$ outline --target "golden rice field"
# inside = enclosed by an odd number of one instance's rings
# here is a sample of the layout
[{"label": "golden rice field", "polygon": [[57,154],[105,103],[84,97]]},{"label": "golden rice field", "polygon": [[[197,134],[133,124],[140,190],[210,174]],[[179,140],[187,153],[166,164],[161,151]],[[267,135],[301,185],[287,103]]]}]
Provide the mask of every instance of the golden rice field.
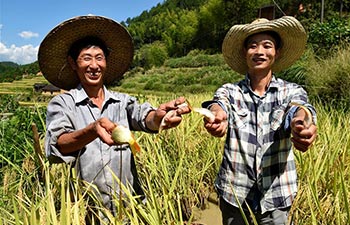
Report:
[{"label": "golden rice field", "polygon": [[[139,132],[135,134],[142,149],[141,154],[136,155],[137,168],[147,197],[147,203],[139,204],[136,197],[131,195],[125,188],[126,195],[122,198],[129,204],[119,204],[120,200],[116,195],[114,199],[118,207],[118,213],[115,217],[108,211],[103,208],[99,209],[111,220],[111,224],[123,224],[126,220],[133,224],[149,224],[153,225],[168,224],[188,224],[201,218],[199,209],[206,209],[208,197],[213,191],[213,184],[221,159],[224,140],[210,136],[203,127],[202,117],[194,113],[183,116],[183,122],[176,128],[164,131],[160,134],[147,134]],[[314,225],[325,224],[350,224],[350,128],[349,113],[338,111],[315,102],[318,113],[318,137],[312,148],[306,153],[295,151],[299,177],[299,192],[292,209],[292,219],[295,224],[310,224]],[[76,224],[85,224],[84,218],[89,207],[87,196],[93,197],[90,191],[91,187],[75,179],[75,175],[64,165],[49,165],[45,158],[41,158],[36,155],[33,140],[29,136],[21,146],[16,146],[26,157],[22,165],[8,164],[5,168],[1,168],[2,178],[0,192],[0,224],[28,224],[32,225],[51,224],[57,225]],[[148,101],[155,105],[179,96],[171,95],[156,96],[148,94],[138,96],[141,101]],[[199,106],[202,101],[210,99],[212,94],[186,95],[192,106]],[[39,142],[42,148],[44,137],[44,130],[39,130]]]}]

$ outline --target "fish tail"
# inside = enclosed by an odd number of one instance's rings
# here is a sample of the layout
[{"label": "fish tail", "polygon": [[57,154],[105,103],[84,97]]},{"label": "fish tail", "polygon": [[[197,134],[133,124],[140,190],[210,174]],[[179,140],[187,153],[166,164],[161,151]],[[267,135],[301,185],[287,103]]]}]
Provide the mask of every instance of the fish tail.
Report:
[{"label": "fish tail", "polygon": [[132,153],[132,154],[136,155],[135,154],[141,151],[141,148],[139,144],[138,144],[135,140],[131,142],[130,145],[130,146]]}]

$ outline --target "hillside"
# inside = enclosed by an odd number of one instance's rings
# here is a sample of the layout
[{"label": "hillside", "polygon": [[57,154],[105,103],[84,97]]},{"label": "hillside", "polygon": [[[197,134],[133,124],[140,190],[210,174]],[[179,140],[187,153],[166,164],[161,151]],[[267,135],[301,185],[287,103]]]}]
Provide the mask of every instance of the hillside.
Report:
[{"label": "hillside", "polygon": [[19,80],[23,78],[23,76],[31,75],[35,75],[36,74],[40,71],[38,63],[36,62],[30,64],[24,65],[19,65],[15,63],[11,62],[0,62],[0,83],[3,82],[11,82],[17,80]]},{"label": "hillside", "polygon": [[[195,87],[194,81],[202,85],[212,85],[217,86],[218,82],[208,83],[208,74],[214,74],[221,70],[225,71],[225,68],[211,68],[204,72],[200,70],[181,71],[173,72],[170,76],[177,77],[173,79],[165,79],[166,75],[161,71],[163,67],[178,68],[196,68],[198,60],[204,67],[206,60],[220,59],[221,47],[223,37],[232,25],[238,23],[248,23],[258,16],[259,8],[271,3],[266,0],[237,0],[233,1],[219,0],[165,0],[163,3],[143,12],[138,16],[122,22],[128,29],[134,40],[135,46],[135,55],[132,67],[124,80],[117,84],[123,88],[136,86],[142,84],[141,80],[137,85],[127,78],[131,76],[135,77],[135,71],[142,71],[142,81],[145,75],[149,76],[149,81],[141,86],[145,90],[168,90],[173,86],[184,84],[191,84],[193,92],[197,92],[203,90],[201,86]],[[320,6],[316,1],[304,1],[304,3],[313,6],[302,14],[297,14],[299,1],[280,1],[274,8],[275,17],[279,17],[284,14],[289,15],[296,15],[308,31],[308,48],[320,59],[330,57],[350,40],[350,20],[346,19],[350,3],[342,2],[342,15],[338,13],[339,8],[338,1],[328,1],[325,10],[324,21],[321,25],[318,21]],[[23,79],[23,75],[36,75],[39,71],[39,67],[37,62],[26,65],[19,65],[9,62],[1,62],[0,67],[0,82],[10,82]],[[171,62],[175,65],[177,61],[189,61],[188,65],[178,65],[172,66],[166,63]],[[214,57],[203,57],[194,61],[188,60],[198,55],[209,55]],[[181,75],[183,73],[193,74],[193,77]],[[293,72],[301,74],[305,73],[303,70]],[[161,68],[153,71],[152,68]],[[298,80],[305,84],[303,79]]]}]

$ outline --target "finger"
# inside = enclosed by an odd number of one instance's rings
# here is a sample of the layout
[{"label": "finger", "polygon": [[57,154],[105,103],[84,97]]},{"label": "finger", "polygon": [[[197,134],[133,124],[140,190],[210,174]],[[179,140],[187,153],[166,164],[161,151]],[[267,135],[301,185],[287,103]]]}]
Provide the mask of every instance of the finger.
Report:
[{"label": "finger", "polygon": [[206,124],[205,122],[205,127],[208,132],[212,135],[217,137],[221,137],[225,135],[226,133],[227,123],[211,123],[207,122]]},{"label": "finger", "polygon": [[178,115],[190,113],[191,111],[191,109],[190,108],[186,106],[187,107],[181,107],[176,110],[176,111]]},{"label": "finger", "polygon": [[315,140],[317,135],[315,133],[310,136],[293,136],[291,139],[294,145],[299,148],[302,149],[306,150],[312,145]]},{"label": "finger", "polygon": [[181,122],[182,121],[182,117],[177,115],[178,116],[175,116],[164,118],[164,124],[162,126],[163,129],[166,129],[178,126]]},{"label": "finger", "polygon": [[174,103],[176,107],[177,106],[182,104],[187,101],[186,100],[185,98],[181,96],[182,97],[177,98]]},{"label": "finger", "polygon": [[304,146],[296,144],[294,144],[294,148],[299,151],[304,152],[308,151],[308,148]]},{"label": "finger", "polygon": [[300,129],[302,130],[296,129],[292,130],[292,133],[293,137],[303,140],[306,140],[311,143],[312,142],[314,141],[317,135],[316,130],[312,127],[308,128],[310,129]]},{"label": "finger", "polygon": [[113,130],[117,125],[108,119],[106,118],[102,118],[98,120],[97,121],[99,126],[103,128],[109,132],[112,132]]},{"label": "finger", "polygon": [[165,103],[161,104],[158,108],[158,110],[161,110],[167,112],[174,109],[177,109],[176,102],[176,100],[172,100],[172,101]]},{"label": "finger", "polygon": [[107,130],[102,129],[98,134],[101,140],[105,143],[109,145],[111,145],[115,144],[115,143],[112,138],[111,134],[106,131]]},{"label": "finger", "polygon": [[301,142],[294,138],[292,138],[291,141],[292,141],[295,148],[300,151],[305,152],[309,149],[309,145],[307,144],[302,144]]}]

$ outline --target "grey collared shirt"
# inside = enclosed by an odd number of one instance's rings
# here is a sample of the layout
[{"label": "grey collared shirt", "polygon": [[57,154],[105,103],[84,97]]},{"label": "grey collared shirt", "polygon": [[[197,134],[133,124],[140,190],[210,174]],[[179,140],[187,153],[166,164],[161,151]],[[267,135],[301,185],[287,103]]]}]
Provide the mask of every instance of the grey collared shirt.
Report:
[{"label": "grey collared shirt", "polygon": [[102,196],[104,205],[110,207],[111,190],[119,192],[119,186],[117,182],[113,177],[116,176],[126,185],[131,185],[137,194],[142,194],[139,184],[134,159],[130,149],[128,145],[121,145],[109,146],[97,138],[74,154],[68,155],[62,155],[57,146],[57,139],[61,134],[70,132],[84,128],[89,124],[100,118],[105,117],[116,123],[127,127],[131,130],[138,131],[153,132],[146,128],[145,119],[149,112],[155,109],[148,103],[139,104],[135,98],[126,94],[109,91],[104,87],[105,99],[101,111],[97,106],[90,102],[86,93],[82,87],[78,86],[77,88],[65,93],[54,97],[48,104],[46,123],[47,129],[45,141],[45,147],[46,155],[51,163],[71,163],[77,170],[79,177],[84,180],[95,185],[98,189]]}]

